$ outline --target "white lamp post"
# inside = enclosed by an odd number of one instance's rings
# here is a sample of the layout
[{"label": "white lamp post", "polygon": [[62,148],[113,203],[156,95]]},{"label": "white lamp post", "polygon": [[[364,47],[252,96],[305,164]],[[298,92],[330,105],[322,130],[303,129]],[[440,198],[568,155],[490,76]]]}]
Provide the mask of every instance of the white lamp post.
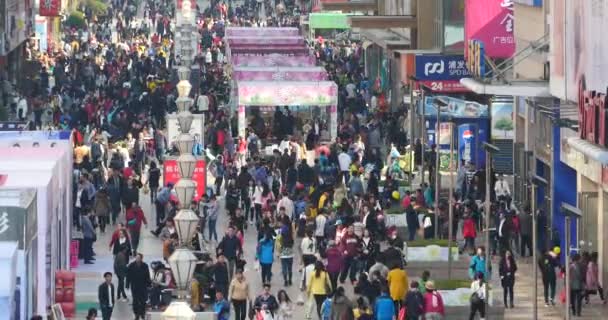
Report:
[{"label": "white lamp post", "polygon": [[180,80],[182,81],[179,81],[176,87],[177,87],[178,95],[180,97],[188,97],[192,88],[192,86],[189,81],[185,80]]},{"label": "white lamp post", "polygon": [[176,301],[177,302],[172,302],[162,315],[162,319],[167,320],[193,320],[196,318],[196,314],[191,310],[188,304],[184,302]]}]

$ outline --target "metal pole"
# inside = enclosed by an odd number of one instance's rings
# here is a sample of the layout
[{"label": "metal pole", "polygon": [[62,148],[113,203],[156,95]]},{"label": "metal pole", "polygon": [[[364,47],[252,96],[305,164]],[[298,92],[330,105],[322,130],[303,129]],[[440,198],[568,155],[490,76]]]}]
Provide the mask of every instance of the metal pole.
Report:
[{"label": "metal pole", "polygon": [[[532,182],[532,188],[531,195],[532,199],[531,203],[532,225],[532,243],[531,247],[533,260],[532,262],[533,272],[533,280],[534,278],[533,287],[533,320],[537,320],[538,314],[538,302],[537,298],[538,296],[537,290],[538,282],[538,266],[536,265],[537,259],[537,249],[536,245],[537,241],[537,227],[536,204],[536,190],[537,186]],[[525,252],[521,252],[522,255]]]},{"label": "metal pole", "polygon": [[[485,206],[485,214],[486,236],[486,246],[485,250],[486,268],[486,274],[489,275],[491,267],[490,232],[490,226],[491,204],[490,202],[491,198],[490,196],[491,190],[490,186],[491,182],[491,152],[488,150],[486,150],[486,183]],[[490,318],[489,317],[489,310],[490,306],[488,302],[489,299],[485,299],[484,302],[485,303],[486,319]],[[489,297],[489,290],[486,285],[486,297]],[[486,281],[488,279],[483,279]]]},{"label": "metal pole", "polygon": [[420,127],[421,133],[421,138],[420,136],[422,148],[421,163],[421,180],[420,185],[424,184],[425,178],[424,179],[425,165],[425,149],[426,123],[425,106],[426,108],[425,101],[425,91],[423,87],[421,87],[421,129]]},{"label": "metal pole", "polygon": [[450,123],[450,155],[449,176],[450,174],[448,204],[449,204],[448,213],[448,251],[448,279],[451,280],[452,278],[452,269],[453,259],[452,255],[453,235],[453,201],[454,175],[453,171],[455,166],[453,162],[454,158],[453,154],[454,150],[453,123]]},{"label": "metal pole", "polygon": [[570,256],[570,227],[571,219],[569,215],[566,215],[565,220],[565,236],[566,234],[565,245],[565,285],[566,301],[565,306],[566,316],[566,320],[570,320],[570,298],[571,300],[570,291],[570,285],[569,281],[570,277],[570,272],[569,268],[570,260],[569,254]]},{"label": "metal pole", "polygon": [[410,79],[410,108],[408,116],[409,126],[408,135],[410,148],[409,151],[409,161],[408,165],[410,166],[410,171],[409,188],[410,192],[412,191],[413,179],[413,173],[415,168],[414,153],[415,140],[414,139],[414,129],[415,123],[414,119],[416,112],[416,104],[414,100],[414,86],[415,82]]},{"label": "metal pole", "polygon": [[[439,208],[440,186],[440,167],[439,169],[440,161],[440,153],[439,155],[440,147],[440,127],[441,123],[440,112],[440,106],[436,104],[437,110],[436,128],[435,137],[435,151],[436,155],[435,164],[435,184],[434,182],[435,193],[435,239],[439,239]],[[429,181],[432,180],[430,176],[431,172],[429,170]]]}]

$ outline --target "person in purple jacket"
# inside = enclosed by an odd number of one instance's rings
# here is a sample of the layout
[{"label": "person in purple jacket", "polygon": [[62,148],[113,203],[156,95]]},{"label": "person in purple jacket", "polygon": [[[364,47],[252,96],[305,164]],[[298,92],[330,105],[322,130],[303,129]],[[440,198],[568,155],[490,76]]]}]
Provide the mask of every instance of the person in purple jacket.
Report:
[{"label": "person in purple jacket", "polygon": [[329,240],[328,247],[325,253],[327,260],[327,265],[326,270],[330,277],[332,288],[337,288],[337,284],[340,273],[343,268],[344,263],[344,259],[343,254],[336,244],[334,240]]}]

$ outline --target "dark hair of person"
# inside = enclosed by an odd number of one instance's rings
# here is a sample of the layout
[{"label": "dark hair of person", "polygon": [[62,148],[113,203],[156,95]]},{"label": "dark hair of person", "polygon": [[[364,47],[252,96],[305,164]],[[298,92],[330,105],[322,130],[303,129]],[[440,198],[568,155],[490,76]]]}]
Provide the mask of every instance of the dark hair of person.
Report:
[{"label": "dark hair of person", "polygon": [[321,273],[325,271],[325,269],[324,265],[322,261],[317,261],[315,264],[315,277],[317,278],[321,276]]},{"label": "dark hair of person", "polygon": [[284,302],[291,303],[291,300],[289,296],[286,291],[282,289],[277,294],[277,298],[279,301],[279,303],[283,301],[281,301],[281,296],[283,295],[285,298]]}]

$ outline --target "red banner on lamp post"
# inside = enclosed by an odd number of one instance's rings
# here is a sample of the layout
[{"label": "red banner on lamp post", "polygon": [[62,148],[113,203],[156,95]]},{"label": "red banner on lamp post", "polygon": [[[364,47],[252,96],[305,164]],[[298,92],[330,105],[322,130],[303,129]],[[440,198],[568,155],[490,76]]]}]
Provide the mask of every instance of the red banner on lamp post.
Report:
[{"label": "red banner on lamp post", "polygon": [[[206,164],[204,160],[197,160],[195,171],[192,178],[197,184],[197,188],[195,198],[197,201],[205,193],[206,187]],[[163,164],[163,177],[164,185],[167,185],[169,183],[176,183],[181,178],[179,172],[176,160],[170,159],[172,160],[165,160]]]},{"label": "red banner on lamp post", "polygon": [[48,16],[55,17],[60,15],[61,5],[61,0],[40,0],[39,5],[39,15],[42,16]]}]

